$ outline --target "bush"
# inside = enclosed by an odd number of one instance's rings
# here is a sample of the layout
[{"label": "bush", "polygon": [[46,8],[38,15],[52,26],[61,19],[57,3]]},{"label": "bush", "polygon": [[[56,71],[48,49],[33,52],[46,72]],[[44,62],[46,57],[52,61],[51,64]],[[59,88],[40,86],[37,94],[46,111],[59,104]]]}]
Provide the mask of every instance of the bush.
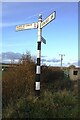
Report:
[{"label": "bush", "polygon": [[3,106],[4,108],[7,104],[8,106],[9,101],[11,101],[11,100],[15,102],[16,100],[17,99],[21,97],[23,95],[28,96],[28,94],[33,93],[31,92],[35,90],[34,89],[35,73],[35,64],[32,60],[30,56],[31,55],[26,55],[25,60],[22,61],[24,62],[17,64],[19,65],[11,65],[5,73],[4,71],[2,83],[3,87],[3,97],[2,95],[3,102]]}]

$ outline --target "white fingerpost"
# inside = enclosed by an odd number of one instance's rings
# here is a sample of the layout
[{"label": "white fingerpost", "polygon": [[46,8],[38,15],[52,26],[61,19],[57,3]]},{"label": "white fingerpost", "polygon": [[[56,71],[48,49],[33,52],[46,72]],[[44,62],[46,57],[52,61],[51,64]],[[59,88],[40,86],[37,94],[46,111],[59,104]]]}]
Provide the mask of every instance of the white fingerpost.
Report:
[{"label": "white fingerpost", "polygon": [[40,13],[38,21],[38,40],[37,44],[38,42],[37,49],[37,59],[36,72],[36,80],[35,91],[37,96],[40,96],[40,80],[41,68],[40,69],[41,65],[40,67],[41,55],[41,42],[42,30],[41,26],[42,20],[42,15]]},{"label": "white fingerpost", "polygon": [[39,18],[37,23],[25,24],[20,25],[16,26],[16,31],[21,31],[31,29],[37,29],[38,27],[38,40],[37,44],[38,42],[37,49],[37,57],[36,72],[36,78],[35,87],[35,91],[37,96],[40,96],[40,80],[41,68],[40,64],[41,60],[41,43],[42,41],[45,45],[46,44],[46,40],[42,37],[42,28],[44,27],[49,23],[56,18],[56,12],[55,11],[47,17],[43,22],[42,20],[42,16],[40,13]]}]

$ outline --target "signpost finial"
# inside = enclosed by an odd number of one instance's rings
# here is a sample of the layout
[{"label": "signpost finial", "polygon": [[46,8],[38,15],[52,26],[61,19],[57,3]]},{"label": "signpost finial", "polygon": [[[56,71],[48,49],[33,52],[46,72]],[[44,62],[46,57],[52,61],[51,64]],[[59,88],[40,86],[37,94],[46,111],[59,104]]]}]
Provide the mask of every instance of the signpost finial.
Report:
[{"label": "signpost finial", "polygon": [[42,14],[39,14],[39,19],[42,19]]}]

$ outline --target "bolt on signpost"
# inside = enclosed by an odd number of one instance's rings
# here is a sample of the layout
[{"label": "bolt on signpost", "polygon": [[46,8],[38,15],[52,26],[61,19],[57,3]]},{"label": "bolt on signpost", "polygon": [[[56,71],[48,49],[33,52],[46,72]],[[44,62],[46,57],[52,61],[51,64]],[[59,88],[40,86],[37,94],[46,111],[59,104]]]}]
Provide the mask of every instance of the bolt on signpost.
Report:
[{"label": "bolt on signpost", "polygon": [[56,12],[55,11],[47,17],[43,22],[42,19],[42,15],[40,14],[39,16],[38,23],[24,24],[16,26],[16,31],[19,31],[31,29],[35,29],[36,28],[37,29],[38,27],[38,40],[37,44],[38,42],[37,51],[37,58],[36,73],[36,77],[35,88],[36,96],[38,96],[39,98],[40,94],[40,80],[41,68],[41,64],[40,66],[41,62],[40,64],[41,60],[41,43],[42,41],[45,45],[46,44],[46,40],[42,37],[42,28],[46,26],[46,25],[56,18]]}]

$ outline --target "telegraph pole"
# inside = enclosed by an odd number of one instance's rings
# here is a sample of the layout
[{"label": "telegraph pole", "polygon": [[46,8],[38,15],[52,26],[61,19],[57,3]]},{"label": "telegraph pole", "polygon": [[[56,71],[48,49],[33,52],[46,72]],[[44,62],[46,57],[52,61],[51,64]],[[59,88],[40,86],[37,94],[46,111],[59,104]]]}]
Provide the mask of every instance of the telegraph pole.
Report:
[{"label": "telegraph pole", "polygon": [[59,54],[60,57],[61,55],[61,68],[62,70],[62,66],[63,56],[65,56],[65,54]]}]

